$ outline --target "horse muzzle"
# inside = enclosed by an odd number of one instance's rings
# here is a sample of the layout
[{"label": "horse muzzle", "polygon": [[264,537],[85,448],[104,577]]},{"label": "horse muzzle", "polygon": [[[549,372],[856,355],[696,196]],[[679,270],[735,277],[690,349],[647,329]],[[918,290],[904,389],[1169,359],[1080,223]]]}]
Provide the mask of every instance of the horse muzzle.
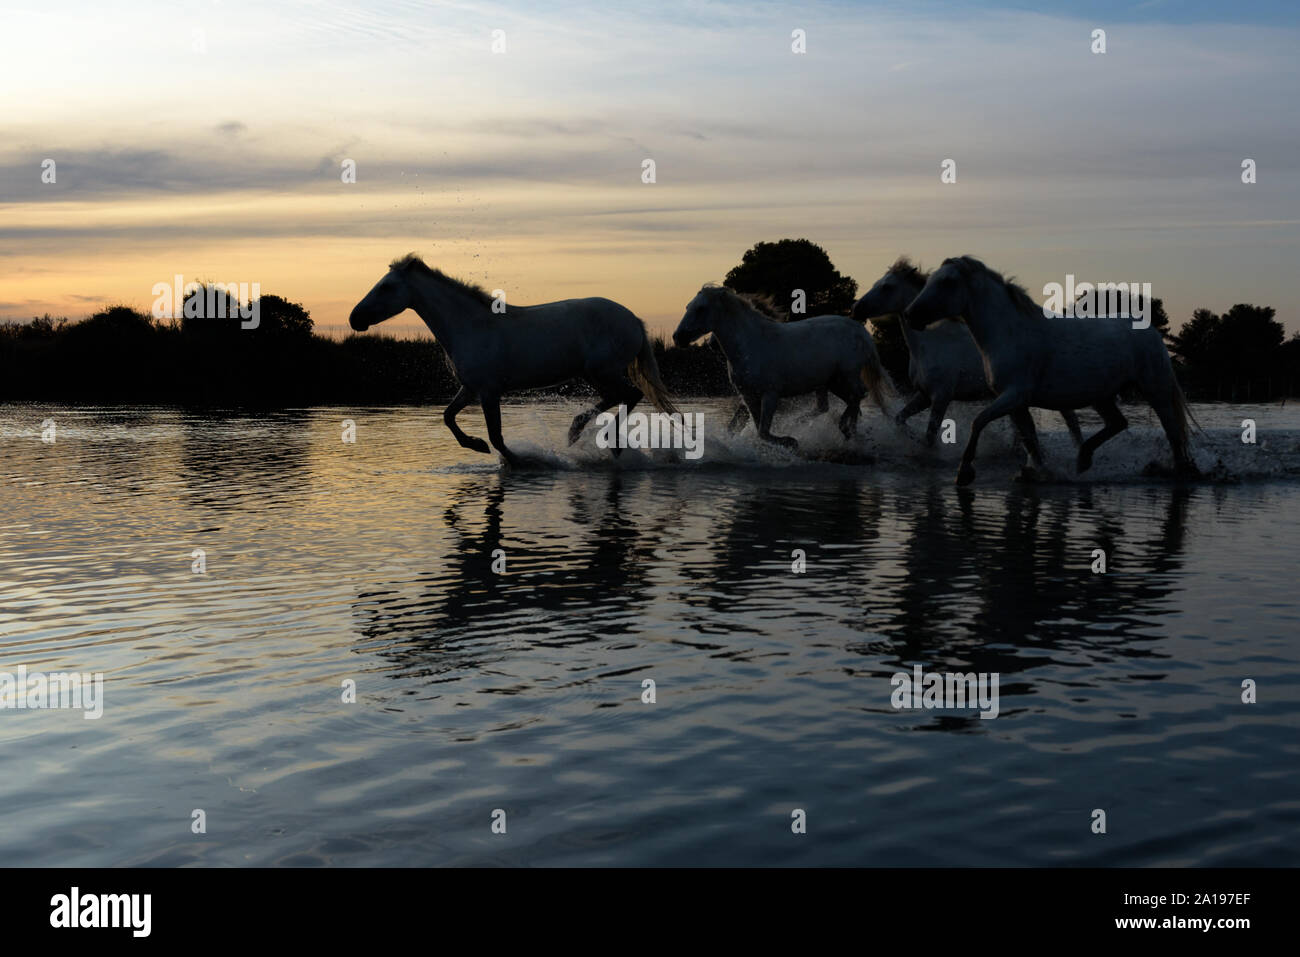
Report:
[{"label": "horse muzzle", "polygon": [[370,324],[359,314],[358,310],[354,310],[350,315],[349,322],[350,327],[355,331],[362,332],[368,329]]}]

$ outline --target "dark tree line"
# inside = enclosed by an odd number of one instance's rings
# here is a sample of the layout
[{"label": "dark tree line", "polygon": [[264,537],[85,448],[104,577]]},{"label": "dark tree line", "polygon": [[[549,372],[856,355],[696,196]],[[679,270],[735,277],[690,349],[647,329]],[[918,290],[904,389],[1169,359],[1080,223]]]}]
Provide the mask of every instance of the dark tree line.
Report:
[{"label": "dark tree line", "polygon": [[259,322],[257,328],[242,328],[239,314],[225,318],[194,316],[159,320],[125,306],[111,306],[75,324],[46,316],[24,325],[0,326],[0,399],[39,399],[61,401],[169,403],[215,406],[265,406],[420,402],[456,391],[441,348],[432,341],[401,341],[380,335],[354,336],[340,342],[315,335],[309,312],[300,305],[271,294],[259,299]]},{"label": "dark tree line", "polygon": [[1171,348],[1182,368],[1185,388],[1193,396],[1204,399],[1236,401],[1257,401],[1283,396],[1295,396],[1300,385],[1300,333],[1288,338],[1272,307],[1237,304],[1220,316],[1207,309],[1198,309],[1178,333],[1170,337]]},{"label": "dark tree line", "polygon": [[[77,323],[44,316],[27,324],[0,325],[0,400],[31,399],[96,402],[152,402],[224,406],[418,403],[450,398],[457,389],[440,344],[429,340],[399,340],[372,332],[338,341],[315,335],[309,312],[303,306],[271,294],[259,298],[259,325],[248,330],[239,314],[207,318],[195,303],[177,319],[156,319],[124,306],[108,307]],[[1162,301],[1153,299],[1151,320],[1166,339],[1188,396],[1198,400],[1263,401],[1300,393],[1300,333],[1287,338],[1273,308],[1239,303],[1221,315],[1199,308],[1179,332],[1173,334]],[[857,295],[857,282],[837,272],[825,250],[806,239],[755,244],[725,279],[737,291],[766,295],[788,322],[819,314],[848,314]],[[680,395],[730,395],[725,359],[712,339],[684,348],[671,348],[659,337],[654,347],[664,381]],[[871,323],[881,359],[900,388],[907,388],[908,353],[896,317]],[[806,312],[792,313],[794,290],[804,290]],[[585,385],[563,387],[560,394],[586,394]],[[206,289],[190,298],[205,299]]]}]

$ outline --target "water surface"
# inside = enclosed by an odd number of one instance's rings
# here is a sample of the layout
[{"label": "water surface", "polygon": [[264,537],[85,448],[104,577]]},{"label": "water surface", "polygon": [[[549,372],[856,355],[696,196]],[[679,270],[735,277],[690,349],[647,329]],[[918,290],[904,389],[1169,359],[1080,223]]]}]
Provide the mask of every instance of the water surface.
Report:
[{"label": "water surface", "polygon": [[[805,437],[805,458],[719,435],[731,405],[707,401],[704,459],[627,453],[617,465],[587,437],[574,451],[562,444],[575,401],[508,406],[505,434],[535,465],[518,472],[452,443],[437,409],[317,409],[268,414],[0,405],[0,669],[103,671],[105,715],[95,722],[69,711],[0,711],[0,859],[15,865],[839,864],[1294,865],[1300,826],[1300,599],[1300,417],[1292,408],[1199,406],[1198,461],[1216,480],[1187,486],[1141,478],[1143,465],[1169,456],[1150,418],[1133,409],[1134,429],[1103,447],[1087,477],[1069,475],[1069,437],[1049,430],[1044,441],[1062,481],[1032,486],[1011,481],[1020,464],[1006,429],[989,430],[974,488],[954,489],[955,447],[926,451],[869,412],[847,458],[830,421],[784,417],[780,429]],[[893,709],[890,676],[919,664],[926,670],[1000,673],[1000,715]],[[1241,418],[1258,420],[1259,443],[1240,442]],[[1244,678],[1258,682],[1258,704],[1240,702]],[[808,834],[790,832],[794,808],[807,811]],[[1090,832],[1095,808],[1107,811],[1107,834]],[[471,435],[485,431],[473,407],[462,418]],[[491,833],[493,810],[506,811],[507,834]],[[191,833],[192,810],[206,812],[207,833]],[[41,421],[53,417],[58,439],[41,443]],[[191,571],[194,549],[206,552],[206,575]],[[656,703],[642,703],[643,680],[655,681]],[[356,443],[341,441],[344,419],[356,423]],[[1105,550],[1107,572],[1093,573],[1094,549]],[[356,682],[356,703],[341,700],[344,681]]]}]

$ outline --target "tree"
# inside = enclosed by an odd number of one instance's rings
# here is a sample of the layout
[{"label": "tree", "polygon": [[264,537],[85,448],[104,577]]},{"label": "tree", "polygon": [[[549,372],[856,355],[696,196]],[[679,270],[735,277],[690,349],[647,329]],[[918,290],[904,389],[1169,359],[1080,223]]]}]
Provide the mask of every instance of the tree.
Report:
[{"label": "tree", "polygon": [[1191,369],[1207,364],[1207,360],[1212,354],[1214,345],[1213,339],[1221,319],[1210,310],[1201,308],[1194,311],[1193,318],[1183,325],[1182,329],[1172,337],[1173,352]]},{"label": "tree", "polygon": [[1152,297],[1150,315],[1149,315],[1151,326],[1158,329],[1167,346],[1172,342],[1172,335],[1170,329],[1170,321],[1162,301],[1159,297]]},{"label": "tree", "polygon": [[1251,377],[1269,373],[1285,338],[1285,329],[1275,318],[1275,310],[1271,307],[1261,307],[1245,304],[1236,304],[1221,318],[1219,339],[1220,360],[1240,377]]},{"label": "tree", "polygon": [[151,317],[125,305],[113,305],[99,311],[82,321],[69,326],[68,330],[75,340],[82,343],[95,342],[117,346],[140,342],[156,330]]},{"label": "tree", "polygon": [[[228,333],[254,331],[264,334],[280,334],[294,336],[311,335],[314,325],[309,312],[302,305],[272,294],[261,295],[252,305],[256,305],[257,326],[245,330],[244,323],[252,321],[240,312],[241,306],[233,289],[228,293],[217,286],[206,284],[192,291],[185,301],[187,306],[194,300],[187,312],[196,312],[197,316],[188,316],[183,309],[182,328],[188,332],[220,331]],[[209,299],[214,310],[214,315],[208,315]],[[243,303],[244,312],[249,312],[249,303]]]},{"label": "tree", "polygon": [[[768,295],[779,309],[793,319],[824,314],[848,314],[856,300],[857,282],[839,273],[823,248],[807,239],[783,239],[776,242],[759,242],[744,253],[741,263],[728,272],[723,285],[740,293]],[[805,312],[790,315],[795,290],[803,290],[806,296]]]},{"label": "tree", "polygon": [[301,304],[289,301],[277,295],[267,294],[259,298],[259,327],[290,335],[311,335],[314,324],[309,312]]},{"label": "tree", "polygon": [[1173,351],[1187,368],[1192,383],[1197,389],[1212,390],[1216,398],[1225,384],[1234,392],[1239,384],[1246,383],[1247,395],[1261,397],[1273,386],[1280,386],[1286,352],[1282,349],[1286,329],[1276,320],[1274,308],[1238,303],[1221,316],[1200,308],[1172,340]]}]

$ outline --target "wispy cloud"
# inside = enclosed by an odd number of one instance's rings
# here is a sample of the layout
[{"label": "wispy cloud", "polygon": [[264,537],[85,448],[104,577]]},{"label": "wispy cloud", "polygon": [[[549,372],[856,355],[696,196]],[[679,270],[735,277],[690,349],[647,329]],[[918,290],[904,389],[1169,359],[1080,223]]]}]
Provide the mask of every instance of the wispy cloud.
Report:
[{"label": "wispy cloud", "polygon": [[[71,269],[60,279],[58,259],[101,265],[96,288],[133,290],[181,257],[225,274],[259,261],[318,309],[332,309],[349,286],[373,281],[370,254],[429,245],[471,261],[451,266],[506,274],[543,297],[599,273],[615,297],[649,296],[644,312],[669,316],[674,298],[721,274],[750,242],[796,233],[829,243],[841,266],[865,280],[903,248],[931,261],[969,250],[1031,280],[1085,269],[1138,268],[1164,287],[1175,310],[1229,298],[1266,298],[1291,320],[1298,302],[1287,280],[1260,267],[1300,245],[1299,67],[1294,56],[1300,31],[1268,12],[1263,24],[1224,25],[1208,5],[1079,4],[1053,16],[983,4],[784,4],[645,2],[600,9],[565,3],[289,3],[71,5],[58,20],[35,8],[14,13],[0,47],[8,71],[41,81],[0,90],[0,258],[20,268],[21,293],[8,300],[74,302]],[[1246,156],[1259,163],[1259,183],[1243,187],[1237,169]],[[1092,55],[1089,34],[1104,19],[1109,52]],[[939,184],[939,163],[956,160],[958,183]],[[807,54],[791,53],[792,29],[806,30]],[[655,160],[657,183],[641,183],[641,162]],[[41,162],[56,160],[57,182],[42,182]],[[343,160],[356,162],[357,183],[341,182]],[[506,53],[492,53],[493,30],[503,31]],[[351,267],[348,252],[363,245],[366,261]],[[582,268],[558,262],[561,251],[581,257]]]}]

